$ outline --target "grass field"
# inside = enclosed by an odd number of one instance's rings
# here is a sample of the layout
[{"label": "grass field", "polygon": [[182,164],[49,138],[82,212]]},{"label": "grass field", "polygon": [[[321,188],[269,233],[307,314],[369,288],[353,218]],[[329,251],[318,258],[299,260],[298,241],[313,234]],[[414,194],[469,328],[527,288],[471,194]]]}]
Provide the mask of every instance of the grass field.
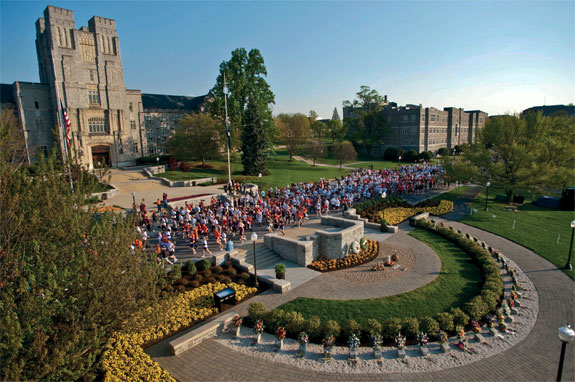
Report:
[{"label": "grass field", "polygon": [[433,200],[449,200],[454,202],[461,197],[461,195],[471,188],[470,186],[460,186],[460,187],[453,189],[449,191],[436,196],[431,199]]},{"label": "grass field", "polygon": [[[464,218],[462,222],[501,236],[530,249],[555,265],[562,268],[567,260],[572,231],[570,224],[575,218],[575,212],[538,207],[530,202],[533,196],[523,192],[522,195],[527,195],[531,199],[526,199],[524,205],[518,207],[518,212],[507,212],[503,210],[507,203],[499,202],[494,200],[494,195],[501,192],[497,190],[489,190],[488,211],[484,212],[485,200],[485,195],[484,191],[473,201],[472,206],[479,211]],[[574,279],[574,270],[564,272]],[[572,264],[575,263],[572,254]]]},{"label": "grass field", "polygon": [[[331,179],[348,174],[347,170],[340,171],[338,168],[331,168],[312,166],[299,161],[295,161],[289,162],[289,156],[276,152],[276,155],[269,155],[267,162],[267,168],[270,174],[266,176],[262,176],[261,183],[257,176],[247,177],[241,174],[243,167],[241,163],[237,161],[232,162],[232,179],[238,181],[255,183],[267,187],[285,186],[287,184],[312,181],[317,181],[321,178]],[[162,174],[161,176],[171,180],[190,180],[208,177],[216,177],[222,182],[226,182],[227,178],[227,161],[206,161],[212,168],[205,169],[194,167],[189,172],[175,171],[168,171]]]},{"label": "grass field", "polygon": [[377,299],[349,300],[345,301],[302,298],[298,298],[280,306],[279,310],[300,312],[307,318],[318,316],[322,321],[329,320],[335,320],[343,326],[348,320],[353,319],[361,323],[365,322],[370,318],[374,318],[382,322],[389,318],[422,317],[431,316],[439,312],[447,311],[454,307],[460,307],[474,296],[478,294],[482,278],[479,268],[471,262],[467,254],[450,242],[432,233],[422,230],[415,230],[410,235],[430,246],[440,257],[442,264],[441,273],[437,279],[431,283],[414,291],[395,296]]}]

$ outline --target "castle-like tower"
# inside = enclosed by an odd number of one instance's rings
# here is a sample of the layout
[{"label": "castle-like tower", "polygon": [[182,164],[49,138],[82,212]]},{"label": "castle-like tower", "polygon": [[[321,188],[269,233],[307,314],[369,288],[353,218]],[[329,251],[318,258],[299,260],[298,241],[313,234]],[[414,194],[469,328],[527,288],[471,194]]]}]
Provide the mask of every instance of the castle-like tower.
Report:
[{"label": "castle-like tower", "polygon": [[[58,125],[59,101],[66,109],[72,126],[71,155],[73,160],[89,167],[106,164],[114,167],[132,163],[135,158],[147,152],[145,134],[142,130],[140,120],[142,109],[141,94],[139,90],[126,90],[120,52],[120,44],[114,20],[95,16],[90,19],[87,27],[76,29],[73,13],[71,10],[48,6],[44,12],[44,18],[39,18],[36,23],[36,45],[38,58],[40,81],[49,94],[54,125]],[[24,107],[24,113],[30,114],[34,111]],[[28,105],[34,107],[39,105]]]}]

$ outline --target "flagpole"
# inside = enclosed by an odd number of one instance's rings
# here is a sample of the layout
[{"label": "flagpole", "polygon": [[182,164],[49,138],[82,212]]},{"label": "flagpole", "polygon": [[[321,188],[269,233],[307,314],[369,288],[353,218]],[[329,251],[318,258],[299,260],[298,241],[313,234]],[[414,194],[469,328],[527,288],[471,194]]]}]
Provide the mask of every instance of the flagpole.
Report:
[{"label": "flagpole", "polygon": [[227,102],[227,97],[228,89],[226,84],[225,73],[224,71],[224,89],[225,111],[226,130],[227,138],[227,150],[228,172],[228,181],[229,191],[231,194],[231,188],[232,184],[231,177],[230,152],[230,148],[231,144],[230,139],[231,139],[230,134],[229,121],[228,117]]},{"label": "flagpole", "polygon": [[65,156],[64,161],[64,165],[68,167],[70,186],[73,193],[74,191],[71,168],[69,164],[68,157],[67,136],[66,132],[62,118],[63,105],[60,99],[58,83],[56,76],[56,68],[54,60],[54,51],[52,48],[51,52],[51,56],[52,66],[54,74],[54,83],[56,95],[56,99],[57,107],[56,105],[57,113],[57,119],[59,127],[62,129],[62,143],[64,147],[64,154]]}]

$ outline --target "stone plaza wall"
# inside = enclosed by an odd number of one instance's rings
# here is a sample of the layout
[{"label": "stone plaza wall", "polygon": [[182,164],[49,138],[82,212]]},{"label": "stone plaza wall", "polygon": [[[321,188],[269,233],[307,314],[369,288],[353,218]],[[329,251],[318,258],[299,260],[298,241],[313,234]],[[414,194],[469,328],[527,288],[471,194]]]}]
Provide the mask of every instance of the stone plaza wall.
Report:
[{"label": "stone plaza wall", "polygon": [[329,259],[339,259],[345,257],[348,252],[350,244],[355,241],[359,241],[364,235],[364,227],[363,222],[350,220],[346,219],[326,216],[321,218],[321,224],[323,225],[343,228],[342,230],[334,232],[322,231],[317,231],[319,246],[319,253],[313,258],[315,259],[320,256],[323,256]]},{"label": "stone plaza wall", "polygon": [[307,266],[314,260],[321,256],[331,259],[337,259],[345,257],[348,252],[350,244],[354,241],[359,241],[364,235],[364,231],[363,222],[333,217],[323,217],[320,222],[327,228],[332,227],[343,228],[335,232],[331,232],[322,230],[317,230],[315,234],[309,236],[303,240],[280,236],[277,234],[268,234],[264,236],[264,242],[267,247],[283,258],[287,260],[302,266]]}]

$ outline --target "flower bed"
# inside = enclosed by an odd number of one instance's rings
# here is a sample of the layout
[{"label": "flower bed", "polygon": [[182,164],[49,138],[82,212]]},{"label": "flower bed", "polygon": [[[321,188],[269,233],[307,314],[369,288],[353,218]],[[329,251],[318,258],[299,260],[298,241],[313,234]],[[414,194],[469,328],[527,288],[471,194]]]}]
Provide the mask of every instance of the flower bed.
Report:
[{"label": "flower bed", "polygon": [[373,260],[378,256],[379,248],[377,241],[366,239],[361,239],[365,241],[364,248],[358,254],[350,254],[341,259],[331,259],[319,258],[311,263],[308,267],[321,272],[328,272],[357,266]]},{"label": "flower bed", "polygon": [[388,225],[397,225],[415,215],[422,212],[428,212],[433,215],[439,216],[453,211],[453,202],[446,200],[436,201],[438,200],[426,200],[412,206],[405,200],[395,198],[391,200],[377,200],[372,202],[365,206],[356,207],[358,211],[363,218],[367,218],[371,222],[380,223],[384,218]]},{"label": "flower bed", "polygon": [[233,283],[227,285],[219,283],[205,285],[192,291],[188,291],[161,301],[142,310],[126,323],[124,331],[113,335],[108,344],[103,357],[102,365],[106,381],[176,381],[143,351],[143,345],[155,343],[175,333],[202,321],[217,312],[212,294],[229,286],[236,291],[236,298],[239,303],[249,295],[257,292],[256,288],[250,288]]}]

